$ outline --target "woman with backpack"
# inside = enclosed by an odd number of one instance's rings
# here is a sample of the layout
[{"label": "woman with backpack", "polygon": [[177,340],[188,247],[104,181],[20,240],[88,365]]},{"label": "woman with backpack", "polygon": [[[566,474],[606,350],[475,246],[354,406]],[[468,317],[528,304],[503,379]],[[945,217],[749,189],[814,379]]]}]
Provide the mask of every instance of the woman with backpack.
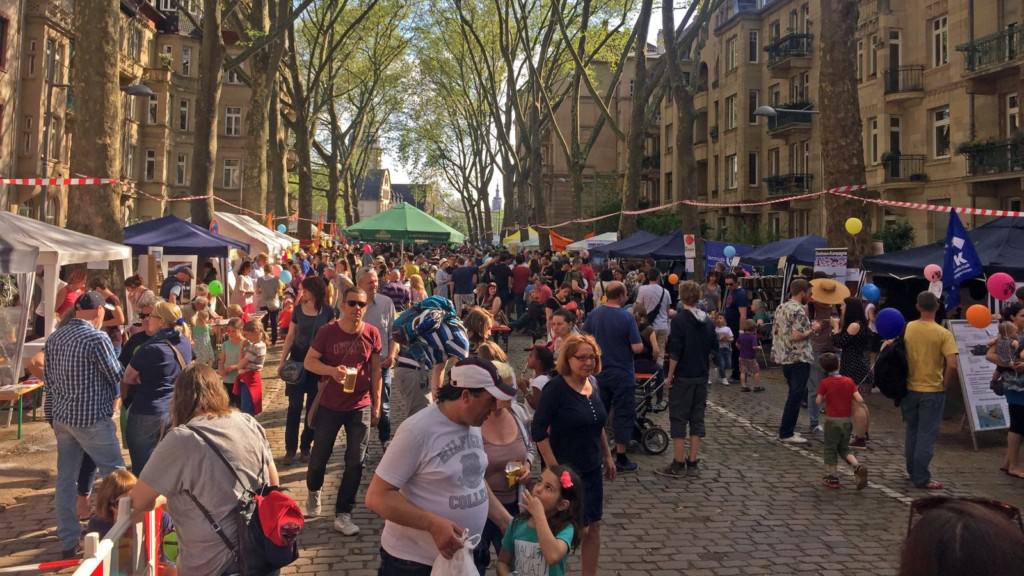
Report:
[{"label": "woman with backpack", "polygon": [[287,384],[288,407],[286,416],[284,465],[294,463],[297,448],[301,450],[301,458],[304,463],[308,461],[314,433],[308,423],[304,423],[300,442],[299,431],[300,421],[305,422],[305,415],[309,410],[317,393],[319,377],[302,369],[302,364],[317,331],[334,318],[334,310],[327,304],[326,285],[321,277],[311,276],[303,279],[301,285],[300,305],[294,307],[291,320],[283,348],[289,355],[278,365],[278,374]]},{"label": "woman with backpack", "polygon": [[[173,384],[173,402],[169,407],[172,427],[156,447],[150,459],[153,465],[145,468],[130,493],[133,513],[154,510],[161,495],[166,498],[166,512],[173,517],[180,551],[177,561],[178,573],[199,576],[218,576],[240,572],[234,551],[226,542],[237,543],[239,530],[246,530],[236,510],[244,490],[251,490],[263,484],[278,485],[279,479],[265,431],[255,418],[232,409],[220,378],[212,368],[202,364],[193,364],[185,369]],[[218,453],[231,462],[234,473],[222,462]],[[219,535],[212,526],[212,519],[223,530]]]}]

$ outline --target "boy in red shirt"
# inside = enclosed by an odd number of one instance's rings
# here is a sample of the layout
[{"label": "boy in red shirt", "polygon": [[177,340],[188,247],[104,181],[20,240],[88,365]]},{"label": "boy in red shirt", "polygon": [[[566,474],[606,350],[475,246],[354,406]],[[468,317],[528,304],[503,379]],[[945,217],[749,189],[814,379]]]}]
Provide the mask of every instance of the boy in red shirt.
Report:
[{"label": "boy in red shirt", "polygon": [[841,487],[837,470],[839,456],[853,467],[857,481],[856,486],[859,491],[866,486],[868,481],[868,471],[850,451],[849,441],[852,430],[852,402],[864,403],[863,399],[852,379],[838,374],[839,358],[833,353],[820,354],[819,362],[822,369],[827,375],[818,385],[816,395],[816,405],[825,405],[824,450],[824,459],[826,466],[826,474],[823,480],[826,487],[836,489]]}]

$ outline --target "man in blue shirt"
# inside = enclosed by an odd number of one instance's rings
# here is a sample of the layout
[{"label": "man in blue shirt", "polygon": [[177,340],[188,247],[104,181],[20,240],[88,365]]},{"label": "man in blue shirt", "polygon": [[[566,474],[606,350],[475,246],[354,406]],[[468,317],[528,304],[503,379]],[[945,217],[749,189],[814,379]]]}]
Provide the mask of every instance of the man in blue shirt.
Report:
[{"label": "man in blue shirt", "polygon": [[457,314],[461,317],[464,309],[473,305],[474,299],[474,291],[476,286],[479,270],[476,266],[471,265],[469,258],[463,257],[460,261],[460,266],[455,269],[452,273],[453,291],[453,301],[455,305]]},{"label": "man in blue shirt", "polygon": [[107,334],[101,330],[107,308],[112,308],[101,294],[90,290],[76,300],[74,317],[50,335],[44,347],[44,409],[46,420],[51,424],[57,441],[58,463],[55,497],[58,531],[64,558],[70,558],[76,555],[81,533],[76,511],[77,479],[84,455],[88,454],[104,477],[124,465],[113,417],[114,400],[118,397],[122,370]]},{"label": "man in blue shirt", "polygon": [[617,471],[631,472],[638,470],[638,465],[626,458],[626,449],[633,434],[636,384],[635,380],[634,355],[643,352],[643,346],[636,320],[623,306],[628,298],[624,283],[612,282],[605,285],[606,303],[590,313],[584,325],[584,330],[594,336],[601,350],[602,371],[597,376],[601,397],[612,416],[617,455],[616,464]]},{"label": "man in blue shirt", "polygon": [[[750,303],[746,292],[739,283],[739,279],[735,273],[728,273],[725,277],[725,295],[722,304],[727,325],[732,330],[734,335],[738,335],[741,327],[747,318]],[[738,382],[740,378],[739,371],[739,348],[733,344],[732,349],[732,372],[730,376],[731,380]]]}]

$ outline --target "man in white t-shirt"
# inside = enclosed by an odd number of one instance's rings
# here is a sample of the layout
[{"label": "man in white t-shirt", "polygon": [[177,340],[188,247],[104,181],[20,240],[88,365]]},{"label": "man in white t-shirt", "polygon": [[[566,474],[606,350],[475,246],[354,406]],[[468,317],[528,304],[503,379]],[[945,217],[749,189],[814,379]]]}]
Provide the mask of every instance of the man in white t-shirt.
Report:
[{"label": "man in white t-shirt", "polygon": [[512,400],[516,390],[501,380],[493,363],[482,358],[468,358],[458,362],[451,370],[451,382],[438,389],[437,402],[409,417],[399,428],[376,470],[366,494],[366,506],[386,520],[381,537],[381,574],[430,575],[432,565],[439,553],[448,559],[462,547],[463,529],[471,535],[481,533],[488,517],[504,531],[511,518],[484,481],[487,460],[479,427],[496,406],[496,400]]},{"label": "man in white t-shirt", "polygon": [[658,310],[657,315],[652,324],[657,340],[659,350],[664,354],[669,334],[670,322],[668,313],[672,298],[668,291],[660,285],[660,272],[655,268],[651,268],[646,273],[647,284],[639,287],[636,298],[636,303],[642,304],[649,315]]}]

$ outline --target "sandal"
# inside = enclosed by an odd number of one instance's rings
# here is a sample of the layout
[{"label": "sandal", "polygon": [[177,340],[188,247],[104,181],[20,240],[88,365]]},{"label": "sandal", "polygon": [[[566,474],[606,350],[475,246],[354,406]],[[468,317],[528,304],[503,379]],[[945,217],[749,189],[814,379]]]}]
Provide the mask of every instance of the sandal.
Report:
[{"label": "sandal", "polygon": [[1012,478],[1024,479],[1024,472],[1010,471],[1012,470],[1006,470],[1005,473],[1009,476],[1014,477]]},{"label": "sandal", "polygon": [[765,391],[765,387],[761,386],[755,386],[753,389],[754,392],[761,392]]},{"label": "sandal", "polygon": [[740,388],[741,392],[751,392],[752,389],[750,387],[746,386],[743,386]]},{"label": "sandal", "polygon": [[916,486],[918,489],[927,490],[940,490],[944,488],[944,484],[941,482],[932,480],[924,485]]},{"label": "sandal", "polygon": [[857,490],[863,490],[867,486],[868,482],[868,470],[866,466],[862,465],[857,465],[854,470],[854,474],[857,480],[856,486]]},{"label": "sandal", "polygon": [[837,489],[841,488],[841,484],[838,477],[833,475],[828,475],[823,477],[823,485],[828,488],[833,489]]}]

